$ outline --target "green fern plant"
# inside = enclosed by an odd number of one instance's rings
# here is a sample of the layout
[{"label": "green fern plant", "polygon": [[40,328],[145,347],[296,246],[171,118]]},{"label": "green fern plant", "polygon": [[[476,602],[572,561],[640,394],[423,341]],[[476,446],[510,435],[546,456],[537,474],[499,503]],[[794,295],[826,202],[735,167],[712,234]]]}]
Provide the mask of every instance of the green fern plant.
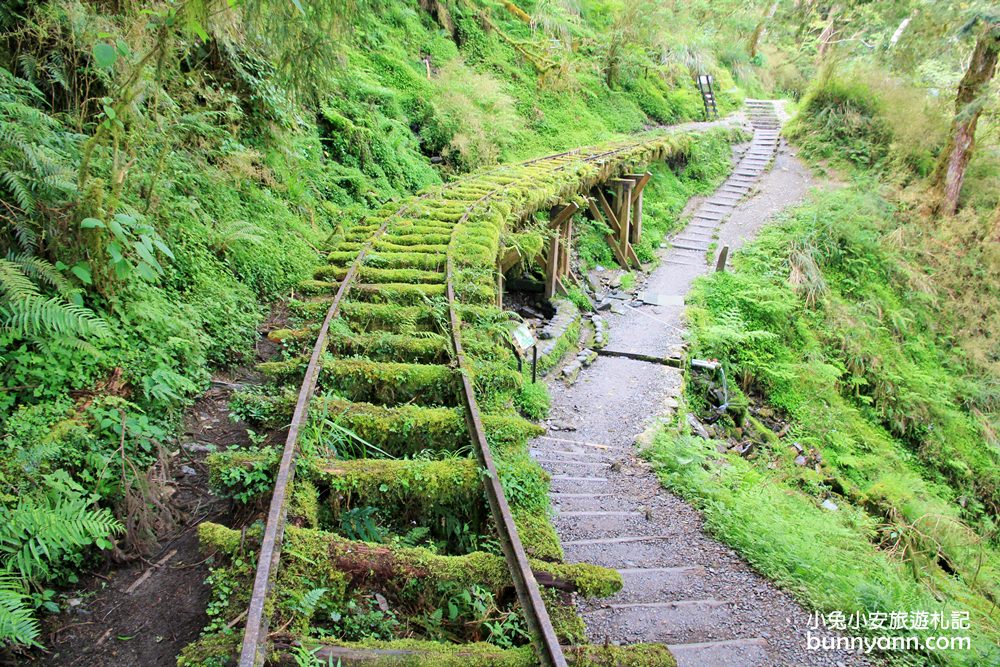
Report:
[{"label": "green fern plant", "polygon": [[63,202],[76,194],[75,173],[67,156],[80,137],[67,132],[56,120],[28,103],[33,100],[42,100],[41,92],[33,85],[0,67],[0,201],[4,202],[5,211],[0,211],[0,215],[9,221],[20,220],[15,229],[23,245],[34,248],[36,240],[35,234],[25,222],[24,218],[33,215],[41,203],[53,205]]},{"label": "green fern plant", "polygon": [[58,574],[58,568],[65,558],[90,546],[112,548],[110,538],[124,529],[107,508],[93,508],[93,498],[85,494],[80,486],[71,480],[66,472],[61,471],[45,478],[47,492],[39,497],[28,495],[20,496],[14,505],[0,506],[0,643],[37,644],[38,629],[27,593],[31,587],[38,587]]},{"label": "green fern plant", "polygon": [[[75,302],[78,295],[54,266],[42,259],[23,254],[10,254],[5,258],[0,258],[0,332],[10,333],[19,338],[35,339],[53,335],[84,337],[105,335],[109,330],[107,324],[91,311]],[[42,292],[38,283],[55,288],[57,295],[47,295]]]},{"label": "green fern plant", "polygon": [[39,625],[30,607],[30,598],[26,595],[23,585],[16,577],[6,573],[0,575],[0,643],[10,643],[24,645],[37,645],[37,637],[39,633]]}]

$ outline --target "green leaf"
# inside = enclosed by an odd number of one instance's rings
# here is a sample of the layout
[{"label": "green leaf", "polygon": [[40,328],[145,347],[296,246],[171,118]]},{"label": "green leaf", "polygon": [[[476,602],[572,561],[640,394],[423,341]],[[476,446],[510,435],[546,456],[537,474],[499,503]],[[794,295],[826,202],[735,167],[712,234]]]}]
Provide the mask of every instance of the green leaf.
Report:
[{"label": "green leaf", "polygon": [[92,52],[95,64],[102,69],[110,69],[117,60],[118,54],[114,46],[105,42],[99,42],[94,45]]},{"label": "green leaf", "polygon": [[306,14],[300,0],[292,0],[292,2],[304,18]]},{"label": "green leaf", "polygon": [[154,270],[148,263],[144,262],[140,262],[136,268],[140,276],[145,279],[151,281],[155,280],[157,278],[157,274]]},{"label": "green leaf", "polygon": [[116,264],[120,263],[123,259],[122,246],[116,242],[112,242],[108,245],[107,250],[111,256],[112,262]]},{"label": "green leaf", "polygon": [[109,222],[109,226],[115,237],[121,240],[127,240],[127,235],[122,225],[115,219],[111,219]]},{"label": "green leaf", "polygon": [[101,220],[94,218],[85,218],[81,223],[81,228],[85,229],[96,228],[105,228],[105,224]]},{"label": "green leaf", "polygon": [[161,252],[171,259],[175,259],[174,255],[168,246],[161,240],[157,238],[153,238],[153,243]]},{"label": "green leaf", "polygon": [[71,272],[86,285],[92,285],[92,274],[89,265],[85,262],[79,262],[71,268]]},{"label": "green leaf", "polygon": [[116,41],[116,47],[118,52],[121,56],[125,57],[130,56],[131,52],[126,42],[119,37]]}]

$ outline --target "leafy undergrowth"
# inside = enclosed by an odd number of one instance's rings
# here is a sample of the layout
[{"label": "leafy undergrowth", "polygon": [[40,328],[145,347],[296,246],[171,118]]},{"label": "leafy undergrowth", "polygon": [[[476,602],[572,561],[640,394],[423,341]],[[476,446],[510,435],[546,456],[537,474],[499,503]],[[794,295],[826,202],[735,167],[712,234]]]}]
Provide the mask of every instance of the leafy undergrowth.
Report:
[{"label": "leafy undergrowth", "polygon": [[[155,539],[151,518],[130,516],[127,507],[151,507],[159,488],[149,488],[147,472],[173,444],[181,412],[206,385],[210,369],[248,361],[267,307],[310,273],[324,238],[351,225],[387,200],[402,197],[480,167],[601,140],[654,125],[695,119],[701,111],[691,77],[696,65],[656,62],[635,45],[640,36],[618,35],[618,51],[609,51],[601,32],[620,21],[621,7],[595,3],[573,9],[525,5],[544,22],[526,22],[505,3],[485,1],[320,3],[276,2],[157,2],[148,6],[80,0],[6,3],[0,10],[0,327],[0,434],[6,454],[0,464],[4,511],[20,516],[27,507],[52,525],[89,521],[111,508],[129,530],[119,537],[117,522],[66,541],[42,525],[21,532],[0,556],[18,618],[30,618],[32,608],[54,608],[53,585],[71,584],[90,546],[114,540],[123,551],[149,550]],[[704,47],[697,68],[716,73],[723,113],[741,100],[728,72]],[[31,642],[37,629],[22,624],[15,633],[0,628],[0,642]],[[29,545],[40,546],[34,566],[14,560]],[[58,471],[75,483],[52,481]]]},{"label": "leafy undergrowth", "polygon": [[[835,193],[822,194],[762,232],[760,237],[737,255],[732,273],[717,273],[698,281],[690,296],[691,355],[720,359],[727,369],[736,406],[767,402],[755,415],[775,414],[790,425],[786,434],[775,434],[753,417],[724,417],[718,428],[731,438],[755,444],[748,456],[718,454],[714,443],[691,436],[685,427],[669,428],[658,436],[649,452],[664,483],[693,501],[704,511],[710,530],[743,553],[752,564],[817,610],[883,612],[924,610],[971,614],[973,650],[929,653],[930,659],[950,664],[988,665],[998,661],[1000,566],[996,517],[1000,506],[1000,455],[996,442],[997,397],[995,377],[974,364],[954,342],[952,303],[933,292],[933,279],[915,270],[910,253],[892,242],[903,219],[886,201],[860,185]],[[688,388],[691,405],[703,406],[706,398]],[[796,443],[806,455],[797,463]],[[821,506],[828,499],[836,509]]]}]

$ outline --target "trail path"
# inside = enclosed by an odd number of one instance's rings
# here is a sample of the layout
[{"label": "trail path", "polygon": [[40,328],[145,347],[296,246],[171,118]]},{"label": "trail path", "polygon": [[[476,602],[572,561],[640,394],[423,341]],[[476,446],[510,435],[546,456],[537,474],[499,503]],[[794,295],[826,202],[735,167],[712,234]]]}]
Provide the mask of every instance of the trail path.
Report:
[{"label": "trail path", "polygon": [[[581,606],[591,643],[659,642],[669,644],[681,667],[867,664],[857,656],[806,650],[807,611],[753,570],[735,552],[706,535],[701,517],[691,506],[664,490],[647,464],[637,458],[635,439],[653,419],[674,409],[681,384],[680,370],[652,363],[602,355],[570,388],[558,383],[552,387],[553,406],[549,433],[532,441],[532,454],[552,475],[552,502],[557,514],[556,525],[569,562],[590,562],[619,569],[626,584],[617,596]],[[813,184],[805,167],[780,143],[778,118],[772,102],[748,102],[754,136],[730,178],[698,207],[686,228],[677,235],[643,288],[645,299],[658,305],[625,304],[624,314],[609,315],[610,350],[664,356],[683,340],[683,300],[694,279],[709,270],[705,257],[715,234],[720,246],[737,247],[753,236],[770,216],[800,201]]]}]

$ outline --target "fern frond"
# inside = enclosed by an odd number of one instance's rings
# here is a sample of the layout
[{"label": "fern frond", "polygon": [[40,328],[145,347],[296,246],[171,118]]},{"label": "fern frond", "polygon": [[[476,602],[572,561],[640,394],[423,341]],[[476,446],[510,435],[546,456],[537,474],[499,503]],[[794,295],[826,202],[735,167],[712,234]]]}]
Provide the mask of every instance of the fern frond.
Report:
[{"label": "fern frond", "polygon": [[36,281],[53,287],[63,296],[70,296],[75,290],[71,283],[49,262],[41,258],[24,253],[8,255],[7,260],[15,265],[27,276]]},{"label": "fern frond", "polygon": [[37,286],[26,276],[18,264],[7,259],[0,258],[0,293],[8,300],[23,300],[38,297],[39,293]]},{"label": "fern frond", "polygon": [[15,644],[31,646],[37,646],[37,640],[40,630],[38,622],[34,617],[30,604],[30,598],[26,595],[23,584],[14,577],[7,573],[0,573],[0,644]]},{"label": "fern frond", "polygon": [[106,335],[110,330],[103,320],[88,309],[68,302],[61,298],[31,297],[11,300],[6,303],[0,303],[0,326],[20,336],[32,338],[44,334],[58,334],[72,336]]}]

